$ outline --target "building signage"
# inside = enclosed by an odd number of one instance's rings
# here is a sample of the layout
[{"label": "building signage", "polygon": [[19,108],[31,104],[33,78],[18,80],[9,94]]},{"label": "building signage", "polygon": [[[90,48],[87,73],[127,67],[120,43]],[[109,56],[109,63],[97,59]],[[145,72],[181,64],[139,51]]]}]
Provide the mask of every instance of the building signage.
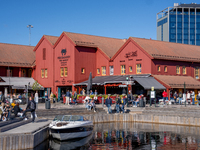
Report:
[{"label": "building signage", "polygon": [[59,60],[61,64],[61,66],[66,66],[67,64],[68,59],[69,61],[70,56],[68,55],[69,56],[65,56],[67,52],[67,50],[66,49],[62,49],[61,52],[62,56],[57,57],[58,61]]},{"label": "building signage", "polygon": [[133,52],[129,52],[125,54],[125,58],[136,57],[137,55],[137,51]]},{"label": "building signage", "polygon": [[61,84],[65,84],[66,82],[64,78],[63,78],[61,82],[63,83]]}]

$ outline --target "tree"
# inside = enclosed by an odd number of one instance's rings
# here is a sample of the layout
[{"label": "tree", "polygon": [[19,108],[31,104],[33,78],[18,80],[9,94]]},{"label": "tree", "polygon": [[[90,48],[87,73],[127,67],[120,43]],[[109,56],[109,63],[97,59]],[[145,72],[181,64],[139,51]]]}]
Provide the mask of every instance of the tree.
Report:
[{"label": "tree", "polygon": [[33,91],[39,91],[41,89],[41,85],[37,82],[37,80],[33,83],[32,87]]}]

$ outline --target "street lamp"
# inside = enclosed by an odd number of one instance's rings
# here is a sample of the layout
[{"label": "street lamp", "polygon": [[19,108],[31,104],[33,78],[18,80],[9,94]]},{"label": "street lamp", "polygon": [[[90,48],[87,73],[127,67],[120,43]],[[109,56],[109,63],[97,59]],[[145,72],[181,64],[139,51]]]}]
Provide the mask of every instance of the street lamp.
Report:
[{"label": "street lamp", "polygon": [[31,45],[31,28],[33,28],[33,26],[31,25],[27,25],[27,28],[29,28],[29,45]]},{"label": "street lamp", "polygon": [[132,99],[132,80],[133,76],[130,76],[131,86],[131,101]]}]

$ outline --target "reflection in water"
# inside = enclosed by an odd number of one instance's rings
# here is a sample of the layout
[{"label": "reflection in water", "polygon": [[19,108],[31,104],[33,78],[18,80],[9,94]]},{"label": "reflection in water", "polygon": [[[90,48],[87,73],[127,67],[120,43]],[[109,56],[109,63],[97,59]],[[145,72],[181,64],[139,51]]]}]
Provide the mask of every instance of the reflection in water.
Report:
[{"label": "reflection in water", "polygon": [[132,123],[106,123],[102,124],[95,124],[94,131],[93,129],[93,134],[85,138],[74,140],[66,141],[62,141],[50,140],[49,145],[49,149],[57,150],[66,149],[76,149],[87,150],[87,149],[91,150],[95,149],[99,150],[104,149],[112,149],[116,150],[121,149],[133,149],[152,150],[156,149],[163,150],[175,149],[179,150],[186,149],[191,149],[193,150],[200,149],[200,136],[199,138],[200,128],[198,127],[177,126],[161,125],[144,124]]}]

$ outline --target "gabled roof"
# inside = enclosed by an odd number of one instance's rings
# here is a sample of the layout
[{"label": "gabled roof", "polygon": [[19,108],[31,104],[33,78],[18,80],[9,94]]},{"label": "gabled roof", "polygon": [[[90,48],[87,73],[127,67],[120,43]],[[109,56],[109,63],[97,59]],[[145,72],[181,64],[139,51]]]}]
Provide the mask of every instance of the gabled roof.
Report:
[{"label": "gabled roof", "polygon": [[184,88],[184,81],[186,85],[186,89],[199,89],[200,87],[200,82],[193,78],[194,77],[188,76],[179,76],[163,75],[151,75],[154,77],[165,84],[172,88]]},{"label": "gabled roof", "polygon": [[75,44],[78,46],[96,47],[98,47],[100,49],[110,58],[116,53],[125,42],[125,40],[121,39],[120,39],[105,37],[90,35],[74,33],[68,32],[64,32],[73,42]]},{"label": "gabled roof", "polygon": [[26,67],[31,67],[33,63],[35,60],[35,53],[33,52],[34,46],[16,45],[14,44],[0,43],[0,66],[9,66]]},{"label": "gabled roof", "polygon": [[44,38],[45,36],[47,40],[53,45],[54,45],[59,37],[55,36],[44,35]]},{"label": "gabled roof", "polygon": [[200,62],[200,46],[190,45],[186,44],[182,44],[169,42],[154,40],[138,38],[131,37],[132,40],[134,41],[144,50],[151,56],[156,59],[174,60],[179,61],[185,61],[196,62]]},{"label": "gabled roof", "polygon": [[53,46],[55,44],[59,37],[55,36],[43,35],[39,42],[38,43],[35,47],[33,51],[36,51],[40,45],[43,41],[44,39],[48,39],[46,40]]}]

